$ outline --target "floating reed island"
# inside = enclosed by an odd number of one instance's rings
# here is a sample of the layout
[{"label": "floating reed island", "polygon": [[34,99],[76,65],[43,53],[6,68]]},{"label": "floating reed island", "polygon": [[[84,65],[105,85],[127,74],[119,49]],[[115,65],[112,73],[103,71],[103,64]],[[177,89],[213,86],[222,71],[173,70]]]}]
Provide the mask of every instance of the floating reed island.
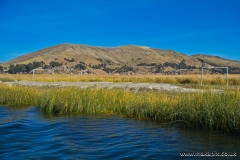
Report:
[{"label": "floating reed island", "polygon": [[198,128],[202,128],[211,131],[219,131],[236,134],[240,133],[240,88],[228,89],[221,93],[204,91],[205,92],[193,92],[189,93],[185,92],[148,91],[135,93],[133,91],[121,89],[108,89],[90,88],[84,89],[73,87],[44,87],[12,86],[0,84],[0,104],[10,106],[34,105],[39,107],[39,110],[45,114],[52,115],[87,114],[87,115],[106,114],[113,114],[141,119],[147,119],[164,123],[183,123],[187,126]]}]

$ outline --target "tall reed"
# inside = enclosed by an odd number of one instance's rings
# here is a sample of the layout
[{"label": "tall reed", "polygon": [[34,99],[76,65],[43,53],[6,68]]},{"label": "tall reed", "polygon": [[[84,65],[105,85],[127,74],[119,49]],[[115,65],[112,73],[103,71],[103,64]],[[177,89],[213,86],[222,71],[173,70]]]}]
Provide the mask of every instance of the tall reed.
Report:
[{"label": "tall reed", "polygon": [[134,92],[121,89],[103,89],[93,88],[83,89],[71,87],[61,88],[51,87],[53,88],[33,88],[18,86],[12,86],[0,85],[0,104],[6,104],[17,105],[28,104],[37,105],[42,112],[46,114],[53,115],[80,114],[89,114],[93,115],[98,114],[114,114],[143,119],[149,119],[154,121],[158,121],[166,123],[171,123],[180,122],[192,127],[202,128],[213,131],[221,131],[229,133],[240,133],[240,89],[227,90],[223,93],[217,92],[199,92],[191,93],[169,92],[155,92],[151,91],[134,93]]},{"label": "tall reed", "polygon": [[5,105],[19,106],[26,105],[35,105],[38,103],[38,99],[40,95],[39,91],[34,88],[23,86],[12,86],[0,84],[0,104]]},{"label": "tall reed", "polygon": [[91,89],[59,88],[53,90],[42,96],[39,104],[42,111],[49,114],[74,114],[78,113],[85,114],[107,114],[111,113],[128,116],[128,117],[145,118],[166,123],[173,122],[183,122],[189,126],[202,128],[213,131],[223,131],[233,133],[240,133],[240,94],[239,90],[234,92],[220,93],[207,92],[205,93],[178,93],[156,92],[149,92],[135,93],[128,91],[113,89],[109,90],[103,89]]}]

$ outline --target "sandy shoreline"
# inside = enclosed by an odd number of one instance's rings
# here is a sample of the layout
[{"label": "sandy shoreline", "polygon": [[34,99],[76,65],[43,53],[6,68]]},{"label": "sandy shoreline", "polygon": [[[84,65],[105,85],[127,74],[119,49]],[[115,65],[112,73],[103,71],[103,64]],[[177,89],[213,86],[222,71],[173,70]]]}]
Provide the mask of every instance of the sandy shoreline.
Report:
[{"label": "sandy shoreline", "polygon": [[54,86],[63,87],[70,86],[74,86],[82,88],[96,87],[101,88],[108,88],[106,89],[117,88],[132,89],[136,91],[137,91],[140,89],[154,90],[165,91],[170,91],[189,92],[194,92],[203,91],[199,89],[184,88],[182,87],[169,84],[159,83],[142,83],[122,82],[116,82],[118,83],[110,82],[43,82],[23,81],[14,81],[12,82],[3,82],[4,84],[15,85],[35,86]]}]

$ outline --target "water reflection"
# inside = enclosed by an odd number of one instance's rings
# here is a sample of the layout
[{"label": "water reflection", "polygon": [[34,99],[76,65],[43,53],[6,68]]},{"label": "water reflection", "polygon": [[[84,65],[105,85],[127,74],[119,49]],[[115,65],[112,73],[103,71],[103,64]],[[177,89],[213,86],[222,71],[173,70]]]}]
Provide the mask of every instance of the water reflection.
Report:
[{"label": "water reflection", "polygon": [[45,159],[49,158],[54,159],[119,159],[123,158],[134,159],[165,159],[180,158],[180,152],[222,151],[231,152],[237,151],[237,155],[240,155],[239,151],[240,145],[240,137],[218,133],[209,133],[202,130],[187,129],[176,125],[165,125],[154,122],[120,117],[118,116],[82,116],[60,117],[46,117],[39,112],[37,107],[26,108],[18,110],[5,107],[0,107],[0,159],[15,159],[38,158]]}]

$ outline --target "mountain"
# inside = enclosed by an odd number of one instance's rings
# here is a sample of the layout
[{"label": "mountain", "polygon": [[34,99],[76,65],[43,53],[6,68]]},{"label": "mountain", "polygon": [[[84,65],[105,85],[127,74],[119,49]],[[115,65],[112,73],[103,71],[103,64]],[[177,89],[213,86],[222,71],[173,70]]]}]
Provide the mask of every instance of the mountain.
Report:
[{"label": "mountain", "polygon": [[131,71],[140,72],[163,72],[167,70],[186,69],[191,70],[196,69],[202,66],[203,64],[207,66],[227,66],[231,67],[240,68],[240,62],[226,59],[219,57],[207,55],[198,55],[188,56],[184,54],[176,52],[172,50],[165,50],[153,48],[142,46],[137,46],[133,45],[121,46],[113,48],[97,47],[84,45],[70,44],[63,44],[47,48],[31,53],[18,57],[9,61],[4,65],[28,64],[34,62],[44,62],[44,64],[48,65],[52,62],[56,62],[61,64],[66,67],[74,67],[80,63],[84,64],[87,69],[95,69],[114,72],[120,68],[131,68]]}]

